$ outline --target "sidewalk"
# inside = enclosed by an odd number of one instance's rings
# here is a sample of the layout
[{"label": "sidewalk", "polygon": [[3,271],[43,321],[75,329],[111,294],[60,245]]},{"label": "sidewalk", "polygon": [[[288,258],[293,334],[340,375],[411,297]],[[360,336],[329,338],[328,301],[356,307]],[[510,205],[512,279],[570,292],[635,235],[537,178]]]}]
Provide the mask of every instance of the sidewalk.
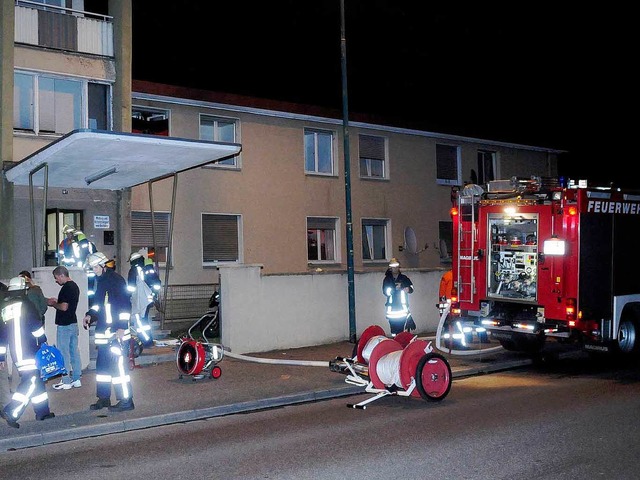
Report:
[{"label": "sidewalk", "polygon": [[[30,404],[22,417],[19,430],[11,428],[2,420],[0,424],[0,453],[10,450],[145,428],[306,402],[362,394],[362,400],[367,398],[363,387],[346,384],[344,375],[330,371],[328,363],[338,356],[350,358],[354,345],[346,341],[331,344],[248,355],[256,361],[234,358],[230,352],[217,364],[222,370],[221,378],[196,380],[189,376],[181,378],[177,369],[175,346],[147,348],[136,361],[137,365],[131,372],[135,410],[115,414],[105,409],[90,412],[89,405],[96,401],[95,370],[83,371],[82,387],[68,390],[54,390],[51,386],[59,380],[53,378],[47,384],[51,411],[55,413],[55,418],[37,422]],[[443,354],[450,363],[454,378],[507,369],[530,364],[531,358],[512,352],[500,351],[479,356],[463,357]],[[314,365],[289,365],[290,361],[309,362]],[[398,397],[397,401],[422,401],[419,399]],[[267,363],[286,359],[285,364]],[[326,366],[315,365],[326,362]]]}]

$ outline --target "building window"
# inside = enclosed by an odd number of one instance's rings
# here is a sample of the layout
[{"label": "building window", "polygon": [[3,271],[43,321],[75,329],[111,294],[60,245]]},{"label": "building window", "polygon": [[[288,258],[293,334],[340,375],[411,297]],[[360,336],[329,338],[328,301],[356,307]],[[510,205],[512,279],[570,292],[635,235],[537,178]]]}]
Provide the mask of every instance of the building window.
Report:
[{"label": "building window", "polygon": [[334,262],[338,260],[336,256],[337,222],[337,218],[311,217],[307,217],[307,237],[308,259],[309,263]]},{"label": "building window", "polygon": [[490,181],[495,180],[496,158],[496,152],[483,150],[478,150],[478,154],[477,158],[478,164],[477,180],[474,182],[480,185],[486,184]]},{"label": "building window", "polygon": [[362,253],[364,261],[369,261],[386,260],[387,244],[387,234],[388,220],[380,219],[362,219]]},{"label": "building window", "polygon": [[440,258],[440,262],[444,264],[450,264],[452,260],[451,256],[453,240],[453,221],[439,221],[439,243],[438,250]]},{"label": "building window", "polygon": [[[237,143],[237,121],[232,119],[200,115],[200,139],[210,141],[233,143]],[[233,157],[209,164],[208,166],[215,166],[238,167],[238,155]]]},{"label": "building window", "polygon": [[309,173],[334,175],[333,132],[309,129],[305,129],[304,134],[305,166],[305,172]]},{"label": "building window", "polygon": [[106,84],[47,75],[15,72],[14,77],[14,129],[36,133],[65,134],[75,129],[86,128],[111,130],[110,86]]},{"label": "building window", "polygon": [[437,184],[444,185],[461,186],[461,156],[460,147],[452,145],[436,144],[436,166]]},{"label": "building window", "polygon": [[387,178],[386,157],[386,151],[385,138],[381,137],[366,135],[359,135],[359,150],[360,176],[363,178],[376,178],[378,179]]},{"label": "building window", "polygon": [[[164,212],[154,212],[153,219],[153,224],[151,212],[145,211],[131,211],[131,237],[132,253],[141,249],[146,249],[150,256],[155,255],[158,263],[166,264],[169,244],[170,213]],[[155,234],[155,251],[154,248],[154,232]]]},{"label": "building window", "polygon": [[228,214],[208,214],[202,213],[202,257],[203,265],[212,265],[223,262],[240,262],[241,215]]},{"label": "building window", "polygon": [[132,107],[132,133],[138,133],[161,136],[169,136],[169,110],[155,109],[143,107]]}]

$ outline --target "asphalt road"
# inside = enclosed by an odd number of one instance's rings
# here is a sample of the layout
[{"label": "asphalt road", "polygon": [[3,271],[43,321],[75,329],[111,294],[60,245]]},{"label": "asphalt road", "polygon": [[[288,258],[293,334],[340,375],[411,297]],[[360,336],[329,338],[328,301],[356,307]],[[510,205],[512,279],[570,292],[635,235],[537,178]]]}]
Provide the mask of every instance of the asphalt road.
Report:
[{"label": "asphalt road", "polygon": [[378,479],[401,478],[484,479],[552,479],[565,480],[601,478],[637,479],[637,459],[640,453],[640,417],[634,413],[640,409],[640,374],[637,368],[629,368],[598,362],[568,359],[542,366],[532,366],[485,375],[457,378],[447,399],[435,404],[412,398],[385,397],[366,410],[346,409],[347,399],[341,398],[165,426],[20,450],[2,455],[2,478],[41,479],[44,471],[48,479],[124,478],[133,475],[160,479],[187,478],[264,479]]}]

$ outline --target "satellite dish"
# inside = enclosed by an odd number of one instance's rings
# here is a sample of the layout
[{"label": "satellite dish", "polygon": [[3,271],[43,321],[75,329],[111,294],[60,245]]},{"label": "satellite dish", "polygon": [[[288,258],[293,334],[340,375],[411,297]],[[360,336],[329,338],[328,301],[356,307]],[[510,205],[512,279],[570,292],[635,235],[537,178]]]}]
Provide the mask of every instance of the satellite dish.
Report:
[{"label": "satellite dish", "polygon": [[417,241],[416,236],[414,230],[410,227],[406,227],[404,231],[404,237],[405,249],[410,253],[414,254],[418,253],[417,246]]}]

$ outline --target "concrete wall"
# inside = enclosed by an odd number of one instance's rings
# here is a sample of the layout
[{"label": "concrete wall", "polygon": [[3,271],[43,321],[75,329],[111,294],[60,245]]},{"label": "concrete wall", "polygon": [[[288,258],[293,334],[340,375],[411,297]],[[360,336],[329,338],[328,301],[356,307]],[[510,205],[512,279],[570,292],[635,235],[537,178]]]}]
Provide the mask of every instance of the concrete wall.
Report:
[{"label": "concrete wall", "polygon": [[[348,283],[346,273],[316,273],[292,275],[261,275],[261,265],[219,266],[221,289],[221,343],[233,352],[238,354],[316,345],[349,339]],[[436,330],[439,318],[436,304],[442,270],[403,269],[403,273],[409,276],[414,284],[415,290],[409,298],[411,312],[417,326],[417,332],[432,332]],[[382,292],[383,275],[378,272],[354,274],[356,309],[356,331],[358,336],[370,325],[379,325],[389,334],[389,327],[384,315],[385,298]]]}]

